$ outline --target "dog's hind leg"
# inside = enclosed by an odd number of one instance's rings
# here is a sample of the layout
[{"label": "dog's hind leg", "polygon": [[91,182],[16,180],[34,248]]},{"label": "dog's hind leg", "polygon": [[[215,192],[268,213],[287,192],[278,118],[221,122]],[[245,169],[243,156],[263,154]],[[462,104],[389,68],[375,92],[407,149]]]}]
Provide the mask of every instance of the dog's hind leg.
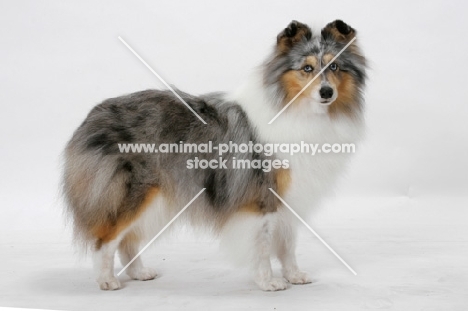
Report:
[{"label": "dog's hind leg", "polygon": [[[101,289],[106,290],[112,290],[120,288],[120,283],[114,275],[114,260],[115,254],[118,248],[120,249],[122,263],[126,265],[138,252],[139,237],[133,233],[133,224],[137,219],[141,217],[143,212],[156,196],[158,192],[158,188],[151,188],[142,193],[141,198],[138,202],[131,203],[135,205],[121,203],[121,214],[115,217],[109,217],[103,222],[92,230],[92,234],[97,238],[94,255],[94,264],[97,275],[97,281]],[[154,271],[143,267],[140,258],[137,258],[128,268],[127,274],[134,279],[141,279],[146,280],[154,278],[156,275]]]},{"label": "dog's hind leg", "polygon": [[[133,232],[129,232],[121,242],[119,246],[119,253],[121,262],[124,267],[138,254],[139,248],[140,240],[137,234]],[[156,271],[152,268],[144,267],[140,256],[132,262],[126,270],[127,275],[129,275],[132,279],[145,281],[154,279],[157,275]]]},{"label": "dog's hind leg", "polygon": [[114,272],[114,259],[116,251],[121,240],[121,236],[115,239],[104,243],[99,240],[93,253],[93,258],[94,270],[96,274],[96,280],[101,290],[115,290],[121,287],[119,280],[115,277]]}]

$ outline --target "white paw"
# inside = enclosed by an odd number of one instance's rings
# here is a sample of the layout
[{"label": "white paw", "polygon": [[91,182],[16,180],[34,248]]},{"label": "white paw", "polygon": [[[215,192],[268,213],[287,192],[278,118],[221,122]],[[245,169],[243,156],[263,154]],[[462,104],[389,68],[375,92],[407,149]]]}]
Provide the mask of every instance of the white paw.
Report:
[{"label": "white paw", "polygon": [[285,275],[285,278],[292,284],[307,284],[312,282],[312,281],[308,275],[307,273],[299,271],[295,271]]},{"label": "white paw", "polygon": [[276,291],[283,290],[287,289],[288,285],[286,280],[283,278],[271,278],[271,279],[264,281],[257,281],[257,283],[260,288],[261,289],[265,291]]},{"label": "white paw", "polygon": [[112,276],[112,277],[103,278],[99,278],[97,281],[101,290],[116,290],[122,287],[119,281],[116,277]]},{"label": "white paw", "polygon": [[144,281],[154,279],[157,275],[156,271],[154,269],[146,267],[141,267],[143,268],[133,269],[129,270],[127,273],[132,279]]}]

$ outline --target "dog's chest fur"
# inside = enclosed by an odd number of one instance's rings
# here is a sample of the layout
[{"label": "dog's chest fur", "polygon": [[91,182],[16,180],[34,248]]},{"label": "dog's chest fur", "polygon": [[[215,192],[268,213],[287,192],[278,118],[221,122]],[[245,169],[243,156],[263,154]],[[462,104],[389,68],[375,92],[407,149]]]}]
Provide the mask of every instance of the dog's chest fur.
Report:
[{"label": "dog's chest fur", "polygon": [[[362,118],[351,119],[346,117],[331,117],[326,113],[318,113],[312,103],[304,102],[294,103],[271,124],[268,124],[278,111],[268,101],[266,93],[259,87],[255,87],[255,79],[242,88],[230,98],[235,100],[243,107],[257,131],[260,141],[267,143],[285,143],[290,144],[294,143],[301,144],[301,142],[317,144],[354,144],[357,148],[364,131],[364,123]],[[334,186],[339,175],[343,173],[347,163],[353,153],[333,153],[318,153],[314,155],[301,153],[293,154],[277,153],[276,157],[289,160],[291,176],[291,184],[285,196],[287,203],[298,212],[303,215],[307,215],[323,196],[333,191]]]}]

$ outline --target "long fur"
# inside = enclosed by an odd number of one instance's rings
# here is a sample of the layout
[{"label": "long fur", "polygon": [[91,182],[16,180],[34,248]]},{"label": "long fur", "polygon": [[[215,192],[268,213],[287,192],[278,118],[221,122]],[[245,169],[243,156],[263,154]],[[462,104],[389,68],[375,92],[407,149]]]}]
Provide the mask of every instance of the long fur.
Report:
[{"label": "long fur", "polygon": [[[124,266],[138,253],[140,243],[156,234],[176,213],[204,187],[206,191],[184,212],[178,221],[205,228],[220,236],[222,247],[233,250],[233,257],[250,264],[257,284],[264,290],[279,290],[287,288],[288,283],[299,284],[310,282],[310,278],[297,267],[295,256],[295,220],[268,188],[275,190],[302,216],[307,216],[331,188],[345,166],[350,154],[297,154],[293,155],[232,152],[224,155],[228,169],[187,169],[186,162],[196,156],[201,159],[213,160],[219,158],[216,153],[187,154],[183,153],[120,153],[118,143],[204,143],[211,141],[215,145],[222,143],[299,143],[303,141],[314,143],[357,143],[363,132],[363,105],[362,92],[365,80],[365,60],[355,42],[323,74],[319,76],[287,110],[271,124],[267,124],[355,35],[355,30],[343,22],[338,20],[329,24],[318,33],[314,33],[307,25],[294,21],[279,34],[273,52],[255,74],[233,94],[214,93],[196,97],[178,91],[184,99],[208,124],[203,124],[177,98],[167,91],[149,90],[107,100],[95,107],[76,131],[66,148],[63,187],[69,213],[73,219],[75,237],[93,251],[98,285],[105,290],[120,288],[120,283],[114,274],[114,254],[118,250]],[[290,164],[289,169],[232,169],[233,158],[248,160],[287,160]],[[146,269],[138,258],[126,271],[134,279],[147,280],[157,276],[153,269]],[[273,278],[269,259],[273,254],[282,262],[283,278]]]}]

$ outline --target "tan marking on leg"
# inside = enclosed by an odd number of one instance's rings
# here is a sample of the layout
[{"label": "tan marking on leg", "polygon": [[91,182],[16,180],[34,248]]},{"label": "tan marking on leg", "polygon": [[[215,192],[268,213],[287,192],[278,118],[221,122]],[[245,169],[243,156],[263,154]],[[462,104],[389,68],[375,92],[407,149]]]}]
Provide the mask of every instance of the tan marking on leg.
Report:
[{"label": "tan marking on leg", "polygon": [[239,208],[238,212],[255,213],[259,214],[263,214],[266,212],[261,211],[260,207],[255,203],[249,203],[251,204],[247,204]]},{"label": "tan marking on leg", "polygon": [[291,177],[290,170],[288,169],[279,169],[276,174],[277,193],[281,196],[285,194],[291,183]]},{"label": "tan marking on leg", "polygon": [[108,220],[104,223],[95,227],[91,231],[92,235],[96,237],[98,240],[96,243],[96,248],[99,249],[103,243],[106,243],[114,239],[125,229],[138,218],[154,199],[159,192],[159,188],[154,187],[149,189],[142,203],[139,207],[133,210],[120,215],[118,219],[114,221]]}]

